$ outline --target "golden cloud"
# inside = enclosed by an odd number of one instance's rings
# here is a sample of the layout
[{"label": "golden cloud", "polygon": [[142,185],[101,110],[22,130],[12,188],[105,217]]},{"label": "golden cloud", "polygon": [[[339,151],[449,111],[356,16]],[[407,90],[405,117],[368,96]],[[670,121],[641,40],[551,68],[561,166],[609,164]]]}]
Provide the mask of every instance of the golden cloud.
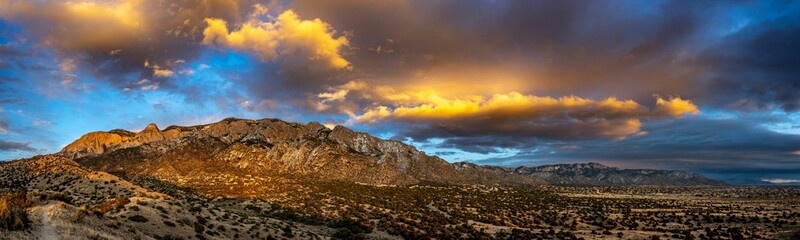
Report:
[{"label": "golden cloud", "polygon": [[3,1],[0,11],[0,17],[10,19],[18,18],[35,21],[39,19],[45,19],[53,25],[33,30],[34,31],[49,29],[50,30],[43,39],[43,43],[62,49],[82,49],[86,47],[103,47],[115,45],[141,37],[147,33],[148,19],[140,11],[141,0],[128,0],[126,1],[47,1],[43,2],[27,1]]},{"label": "golden cloud", "polygon": [[264,61],[274,60],[280,56],[290,61],[298,61],[302,63],[310,61],[318,62],[327,67],[335,69],[350,69],[350,62],[343,58],[340,53],[341,47],[349,46],[349,42],[345,36],[334,37],[335,32],[330,25],[319,19],[307,20],[301,20],[297,14],[291,10],[285,11],[272,21],[262,21],[259,17],[267,12],[263,7],[254,7],[256,9],[249,20],[241,25],[238,29],[230,31],[225,20],[214,18],[206,18],[207,27],[203,31],[203,44],[222,47],[240,51],[249,52],[259,57]]},{"label": "golden cloud", "polygon": [[493,95],[489,97],[469,96],[458,98],[445,98],[432,91],[396,93],[392,88],[383,88],[372,91],[372,98],[382,103],[367,109],[360,114],[353,114],[348,124],[372,124],[385,121],[402,122],[425,125],[424,130],[455,136],[467,136],[483,134],[524,134],[549,138],[578,139],[606,138],[613,139],[623,139],[629,136],[647,134],[641,130],[643,119],[661,119],[667,117],[679,118],[685,115],[695,115],[699,113],[698,107],[690,101],[674,97],[669,99],[657,98],[655,110],[651,110],[632,100],[622,100],[612,97],[600,100],[570,96],[556,98],[527,95],[517,92]]},{"label": "golden cloud", "polygon": [[677,97],[672,97],[668,99],[664,99],[658,96],[656,103],[657,106],[655,110],[655,113],[673,117],[681,117],[685,115],[698,115],[700,112],[697,106],[690,101],[681,99]]}]

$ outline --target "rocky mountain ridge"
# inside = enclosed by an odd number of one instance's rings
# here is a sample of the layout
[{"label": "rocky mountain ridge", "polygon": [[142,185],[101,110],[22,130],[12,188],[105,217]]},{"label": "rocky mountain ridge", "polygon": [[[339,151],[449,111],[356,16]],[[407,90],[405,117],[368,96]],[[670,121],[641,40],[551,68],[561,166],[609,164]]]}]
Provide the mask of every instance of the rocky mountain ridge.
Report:
[{"label": "rocky mountain ridge", "polygon": [[685,171],[673,170],[631,169],[620,169],[615,167],[611,167],[598,163],[591,162],[589,163],[561,164],[527,167],[523,166],[514,168],[510,167],[479,166],[469,163],[454,163],[458,166],[469,166],[486,168],[494,171],[521,175],[539,178],[543,179],[552,184],[575,185],[664,185],[686,186],[707,185],[725,185],[725,183],[717,180],[709,179],[699,174]]},{"label": "rocky mountain ridge", "polygon": [[216,123],[187,127],[171,126],[161,131],[154,123],[137,133],[121,130],[89,133],[64,148],[59,155],[71,158],[89,168],[105,171],[149,175],[178,182],[188,181],[199,176],[212,176],[227,174],[239,176],[288,176],[314,178],[328,180],[341,180],[371,184],[407,185],[422,182],[436,182],[456,184],[544,184],[545,182],[537,178],[480,169],[463,172],[436,156],[429,156],[413,147],[397,141],[384,140],[340,126],[330,129],[316,122],[306,124],[290,123],[275,119],[250,120],[230,118]]},{"label": "rocky mountain ridge", "polygon": [[228,174],[239,176],[296,176],[327,180],[340,180],[370,184],[406,185],[422,182],[436,182],[456,184],[548,184],[605,185],[720,185],[724,183],[706,178],[701,175],[684,171],[651,170],[643,169],[620,169],[595,163],[560,164],[531,167],[515,167],[480,166],[470,163],[449,163],[435,156],[429,156],[413,147],[397,141],[381,139],[340,126],[330,129],[316,122],[305,124],[285,122],[277,119],[252,120],[229,118],[216,123],[188,127],[171,126],[161,131],[154,123],[137,132],[119,130],[89,133],[67,146],[58,154],[75,160],[83,165],[96,170],[148,175],[180,182],[192,181],[192,177]]}]

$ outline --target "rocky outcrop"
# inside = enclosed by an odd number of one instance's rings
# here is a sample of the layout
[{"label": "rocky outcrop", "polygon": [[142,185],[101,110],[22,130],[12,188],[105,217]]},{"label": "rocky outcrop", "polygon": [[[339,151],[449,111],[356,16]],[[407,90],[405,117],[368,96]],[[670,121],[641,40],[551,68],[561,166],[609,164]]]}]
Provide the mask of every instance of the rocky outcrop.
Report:
[{"label": "rocky outcrop", "polygon": [[[62,155],[71,158],[77,158],[101,154],[121,148],[127,147],[136,146],[156,141],[160,141],[166,139],[154,122],[150,124],[140,132],[136,133],[118,129],[107,132],[94,132],[86,134],[74,142],[64,147],[60,153]],[[167,135],[177,139],[180,136],[174,135]]]},{"label": "rocky outcrop", "polygon": [[515,168],[483,166],[477,166],[467,163],[456,163],[457,166],[466,166],[479,167],[494,171],[515,174],[543,179],[552,184],[581,185],[659,185],[664,186],[668,185],[679,186],[712,185],[725,185],[725,183],[720,181],[709,179],[699,174],[685,171],[667,170],[635,169],[619,169],[614,167],[610,167],[597,163],[585,163],[567,164],[547,165],[532,167],[519,167]]},{"label": "rocky outcrop", "polygon": [[225,174],[240,176],[261,176],[266,177],[285,176],[332,180],[341,180],[372,184],[386,184],[405,185],[428,181],[461,184],[540,184],[545,183],[537,178],[490,171],[471,172],[459,171],[454,166],[435,156],[429,156],[413,147],[397,141],[384,140],[340,126],[330,129],[316,122],[305,124],[291,123],[273,119],[251,120],[229,118],[216,123],[188,127],[170,126],[160,132],[153,123],[138,133],[122,132],[90,133],[64,148],[59,154],[72,158],[84,165],[97,170],[149,175],[178,182],[189,177],[214,176]]}]

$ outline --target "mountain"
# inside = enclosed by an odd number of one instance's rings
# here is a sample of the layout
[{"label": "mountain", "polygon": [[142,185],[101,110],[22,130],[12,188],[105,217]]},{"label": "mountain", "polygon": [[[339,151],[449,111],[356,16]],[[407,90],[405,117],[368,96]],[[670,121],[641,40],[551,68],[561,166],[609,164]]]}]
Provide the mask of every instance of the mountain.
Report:
[{"label": "mountain", "polygon": [[187,127],[171,126],[161,131],[154,123],[136,133],[123,130],[89,133],[64,148],[58,155],[70,158],[91,169],[110,172],[121,172],[132,175],[146,175],[184,185],[203,188],[210,180],[225,176],[227,182],[238,183],[228,187],[239,188],[246,182],[253,183],[261,179],[268,182],[288,180],[292,182],[311,180],[325,180],[344,181],[378,185],[408,185],[423,182],[431,182],[455,184],[545,184],[543,180],[533,177],[481,169],[464,171],[435,156],[429,156],[413,147],[397,141],[383,140],[340,126],[330,129],[316,122],[306,124],[290,123],[275,119],[250,120],[229,118],[216,123]]},{"label": "mountain", "polygon": [[[539,178],[543,179],[552,184],[575,185],[652,185],[671,186],[724,185],[726,184],[720,181],[709,179],[699,174],[685,171],[669,170],[635,169],[622,169],[607,166],[597,163],[576,163],[574,164],[565,164],[547,165],[531,167],[517,167],[515,168],[487,166],[483,168],[498,172],[508,173]],[[468,166],[473,167],[480,167],[469,163],[455,163],[455,165],[464,167]]]}]

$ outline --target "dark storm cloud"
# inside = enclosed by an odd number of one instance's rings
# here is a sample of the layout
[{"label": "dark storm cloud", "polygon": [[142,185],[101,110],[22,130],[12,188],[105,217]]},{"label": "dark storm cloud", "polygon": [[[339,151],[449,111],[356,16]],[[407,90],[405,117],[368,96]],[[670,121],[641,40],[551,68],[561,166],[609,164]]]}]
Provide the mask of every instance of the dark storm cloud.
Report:
[{"label": "dark storm cloud", "polygon": [[[644,2],[526,1],[372,1],[349,0],[335,2],[295,1],[289,6],[305,16],[322,18],[341,30],[352,31],[351,44],[358,49],[349,56],[361,81],[371,86],[386,85],[406,94],[426,86],[447,99],[473,95],[488,96],[516,91],[542,96],[565,96],[574,95],[601,99],[610,96],[633,100],[651,106],[652,95],[676,95],[689,100],[704,108],[734,111],[797,110],[800,97],[800,57],[800,22],[797,14],[800,4],[791,1],[761,2],[677,1]],[[543,138],[557,141],[591,139],[593,131],[585,131],[567,119],[547,118],[552,122],[516,119],[513,124],[481,119],[493,116],[475,116],[462,121],[456,118],[421,121],[412,118],[394,119],[392,123],[402,126],[398,138],[408,137],[422,142],[430,138],[444,138],[443,145],[471,152],[496,152],[500,148],[528,149],[537,146],[534,142]],[[344,101],[325,99],[328,109],[347,113],[365,111],[353,105],[371,109],[377,105],[392,108],[410,107],[408,102],[398,102],[393,105],[375,101],[374,92],[364,99],[354,99],[362,96],[351,90]],[[524,131],[531,122],[543,128],[536,132]],[[343,86],[347,77],[327,81],[331,86],[338,81]],[[499,69],[506,74],[480,74]],[[325,92],[328,98],[342,86]],[[465,120],[482,124],[463,124]],[[663,131],[655,128],[643,132]]]},{"label": "dark storm cloud", "polygon": [[572,94],[594,97],[616,96],[641,101],[647,100],[652,94],[679,95],[703,104],[718,107],[736,107],[737,98],[752,93],[761,97],[742,100],[759,106],[777,106],[787,110],[795,110],[796,98],[788,93],[798,88],[797,55],[800,22],[796,13],[800,4],[791,1],[759,2],[683,1],[644,2],[526,1],[372,1],[349,0],[335,2],[293,1],[291,7],[305,16],[322,18],[341,30],[352,31],[351,43],[359,49],[349,58],[359,70],[375,77],[374,82],[385,84],[426,84],[435,88],[442,82],[452,81],[464,85],[493,83],[492,78],[454,76],[450,79],[444,78],[418,80],[439,70],[448,72],[469,71],[473,68],[486,69],[502,69],[519,74],[515,91],[559,96]]},{"label": "dark storm cloud", "polygon": [[714,66],[718,71],[712,72],[713,86],[710,93],[717,98],[714,101],[732,108],[736,108],[754,111],[778,108],[787,111],[795,111],[800,110],[800,66],[800,23],[800,17],[796,14],[788,14],[754,23],[727,37],[725,42],[705,52],[702,60]]},{"label": "dark storm cloud", "polygon": [[[669,80],[685,82],[680,73],[665,74],[665,67],[687,67],[681,71],[691,72],[695,62],[679,58],[677,50],[694,50],[692,40],[702,34],[706,24],[707,13],[717,11],[717,5],[704,3],[640,3],[634,2],[607,4],[570,1],[515,1],[509,2],[465,1],[349,1],[324,3],[297,1],[291,6],[302,14],[325,19],[339,29],[353,31],[351,42],[360,49],[352,57],[355,66],[382,78],[397,79],[420,84],[436,84],[429,82],[420,82],[412,79],[438,70],[447,71],[466,70],[471,67],[486,69],[500,68],[518,73],[524,86],[514,90],[526,92],[530,90],[557,95],[603,93],[603,97],[611,95],[646,98],[654,93],[669,94],[685,93],[685,84],[664,84],[660,82]],[[436,81],[457,81],[467,84],[481,84],[494,79],[440,79]],[[625,88],[619,86],[631,82],[638,83]],[[376,50],[380,46],[383,53]]]},{"label": "dark storm cloud", "polygon": [[37,151],[36,149],[31,147],[31,143],[29,142],[14,142],[10,141],[0,140],[0,151],[22,151],[33,152]]}]

